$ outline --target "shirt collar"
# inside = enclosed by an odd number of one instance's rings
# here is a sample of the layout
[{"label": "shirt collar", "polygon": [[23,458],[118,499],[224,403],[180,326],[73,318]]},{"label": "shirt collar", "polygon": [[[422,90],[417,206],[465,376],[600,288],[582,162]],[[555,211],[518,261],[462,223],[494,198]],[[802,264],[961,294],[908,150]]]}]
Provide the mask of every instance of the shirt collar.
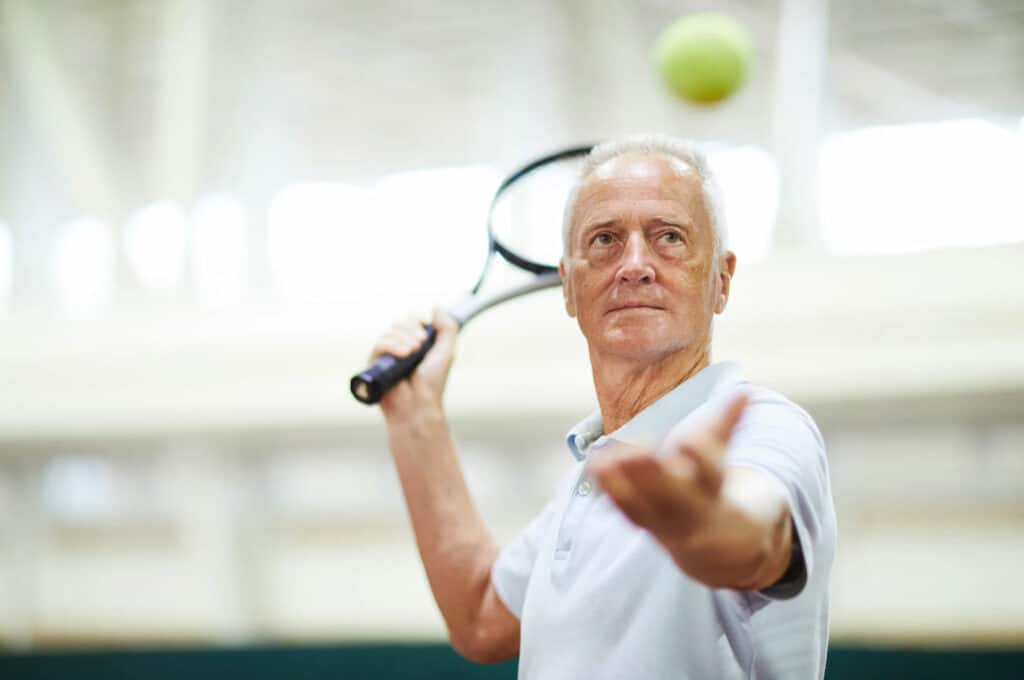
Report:
[{"label": "shirt collar", "polygon": [[[739,365],[734,362],[720,362],[704,368],[661,397],[607,437],[623,443],[646,448],[656,448],[675,424],[718,392],[732,388],[742,382]],[[581,421],[567,434],[567,442],[570,453],[579,462],[586,458],[588,448],[603,435],[603,420],[599,409]]]}]

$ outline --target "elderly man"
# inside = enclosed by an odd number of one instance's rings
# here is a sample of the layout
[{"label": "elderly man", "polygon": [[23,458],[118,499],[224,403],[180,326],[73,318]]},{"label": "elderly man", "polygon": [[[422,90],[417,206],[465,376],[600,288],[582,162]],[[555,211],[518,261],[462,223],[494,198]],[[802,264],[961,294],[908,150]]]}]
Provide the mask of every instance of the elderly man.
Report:
[{"label": "elderly man", "polygon": [[[570,431],[567,444],[575,463],[557,495],[512,543],[499,551],[469,497],[441,402],[457,332],[448,316],[435,312],[438,341],[414,374],[381,401],[391,446],[426,573],[457,652],[484,663],[520,656],[520,678],[822,678],[827,646],[829,583],[835,543],[835,524],[823,441],[810,415],[778,393],[743,383],[730,363],[711,364],[712,320],[726,307],[737,258],[725,248],[725,230],[713,180],[703,158],[686,142],[656,135],[606,143],[593,150],[567,205],[561,271],[565,306],[586,337],[599,410]],[[419,322],[398,324],[380,339],[372,354],[408,355],[426,338]]]}]

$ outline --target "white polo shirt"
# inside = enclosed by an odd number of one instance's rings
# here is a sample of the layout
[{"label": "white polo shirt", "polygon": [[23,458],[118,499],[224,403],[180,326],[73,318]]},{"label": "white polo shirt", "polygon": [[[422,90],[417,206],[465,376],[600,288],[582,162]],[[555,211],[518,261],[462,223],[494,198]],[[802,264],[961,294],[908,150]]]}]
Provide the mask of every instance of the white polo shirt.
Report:
[{"label": "white polo shirt", "polygon": [[[815,423],[805,411],[776,392],[744,383],[734,363],[719,363],[700,371],[609,435],[603,437],[600,413],[592,414],[569,433],[568,446],[576,462],[553,499],[519,536],[502,550],[491,572],[497,595],[521,621],[519,678],[533,680],[626,679],[823,678],[827,648],[830,576],[837,534],[824,445]],[[654,448],[678,422],[696,423],[721,406],[741,384],[751,399],[735,430],[726,455],[726,464],[755,467],[777,477],[788,491],[791,514],[804,556],[805,578],[767,591],[747,592],[710,588],[686,576],[650,534],[632,524],[588,476],[586,461],[617,442]]]}]

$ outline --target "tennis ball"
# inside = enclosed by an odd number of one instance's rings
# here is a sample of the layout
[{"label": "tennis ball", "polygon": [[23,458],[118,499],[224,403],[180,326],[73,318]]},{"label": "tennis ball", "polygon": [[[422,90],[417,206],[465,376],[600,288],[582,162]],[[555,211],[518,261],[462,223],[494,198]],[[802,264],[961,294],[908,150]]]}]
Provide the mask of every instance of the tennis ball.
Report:
[{"label": "tennis ball", "polygon": [[750,39],[745,29],[727,16],[707,13],[693,15],[679,19],[663,30],[656,39],[653,52],[653,59],[665,83],[674,94],[692,102],[706,104],[721,101],[733,93],[742,84],[749,66],[751,51]]}]

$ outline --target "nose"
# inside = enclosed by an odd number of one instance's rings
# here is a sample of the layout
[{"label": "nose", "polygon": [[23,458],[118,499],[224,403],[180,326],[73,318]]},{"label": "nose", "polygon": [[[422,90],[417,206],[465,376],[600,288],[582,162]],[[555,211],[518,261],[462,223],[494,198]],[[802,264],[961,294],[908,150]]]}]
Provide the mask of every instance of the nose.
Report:
[{"label": "nose", "polygon": [[648,245],[641,233],[631,233],[626,243],[622,257],[618,274],[620,282],[628,284],[641,285],[653,283],[655,279],[655,271]]}]

